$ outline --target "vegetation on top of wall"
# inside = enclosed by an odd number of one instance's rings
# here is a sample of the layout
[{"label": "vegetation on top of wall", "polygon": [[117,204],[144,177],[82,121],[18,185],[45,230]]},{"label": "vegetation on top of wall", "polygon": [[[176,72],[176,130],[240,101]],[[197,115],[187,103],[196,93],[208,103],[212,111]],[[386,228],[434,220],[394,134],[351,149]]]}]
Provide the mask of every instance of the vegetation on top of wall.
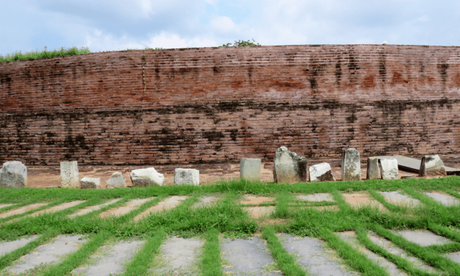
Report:
[{"label": "vegetation on top of wall", "polygon": [[81,47],[79,50],[77,47],[67,48],[69,49],[62,48],[59,50],[47,51],[46,45],[44,51],[27,52],[25,53],[17,52],[13,54],[9,54],[5,56],[0,56],[0,62],[6,62],[20,60],[26,60],[41,59],[60,56],[64,56],[84,54],[91,53],[88,47]]},{"label": "vegetation on top of wall", "polygon": [[262,45],[258,43],[253,39],[251,40],[253,41],[249,40],[238,40],[233,43],[234,44],[230,43],[224,44],[220,47],[252,47],[256,46],[258,47]]}]

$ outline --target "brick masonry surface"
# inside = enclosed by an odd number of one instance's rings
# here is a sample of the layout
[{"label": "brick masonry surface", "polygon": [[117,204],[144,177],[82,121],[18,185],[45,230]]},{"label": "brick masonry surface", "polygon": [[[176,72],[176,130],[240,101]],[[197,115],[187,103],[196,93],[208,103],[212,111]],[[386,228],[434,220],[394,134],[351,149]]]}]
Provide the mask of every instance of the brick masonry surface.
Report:
[{"label": "brick masonry surface", "polygon": [[200,48],[112,52],[34,60],[0,63],[0,161],[18,160],[30,165],[55,165],[62,161],[77,160],[80,164],[99,165],[192,164],[235,162],[244,157],[258,157],[272,162],[276,148],[283,145],[300,154],[312,158],[338,157],[345,148],[356,147],[363,156],[393,154],[416,155],[434,153],[460,155],[460,47],[383,45],[304,45],[299,46],[273,46],[232,48]]}]

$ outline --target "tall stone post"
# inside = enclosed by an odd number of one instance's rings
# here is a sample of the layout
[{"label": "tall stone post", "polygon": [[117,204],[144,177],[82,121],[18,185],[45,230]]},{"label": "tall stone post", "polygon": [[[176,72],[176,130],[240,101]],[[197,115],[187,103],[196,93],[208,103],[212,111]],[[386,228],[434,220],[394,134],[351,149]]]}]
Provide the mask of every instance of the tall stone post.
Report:
[{"label": "tall stone post", "polygon": [[342,181],[360,181],[361,179],[361,170],[360,155],[358,151],[354,148],[349,148],[344,151],[342,155]]},{"label": "tall stone post", "polygon": [[240,161],[240,178],[243,180],[247,180],[260,181],[261,163],[261,159],[255,158],[242,158]]},{"label": "tall stone post", "polygon": [[61,162],[60,164],[61,186],[64,188],[80,188],[79,175],[78,165],[77,161],[72,161],[70,162]]},{"label": "tall stone post", "polygon": [[274,163],[274,167],[273,171],[274,175],[274,179],[276,183],[286,183],[307,182],[307,160],[305,157],[297,155],[295,152],[290,151],[284,146],[277,149],[275,154]]}]

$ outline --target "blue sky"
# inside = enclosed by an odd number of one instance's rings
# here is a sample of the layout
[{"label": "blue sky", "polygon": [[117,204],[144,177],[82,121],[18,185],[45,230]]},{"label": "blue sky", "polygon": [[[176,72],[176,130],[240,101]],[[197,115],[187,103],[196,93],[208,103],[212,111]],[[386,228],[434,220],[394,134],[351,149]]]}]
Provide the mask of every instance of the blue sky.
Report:
[{"label": "blue sky", "polygon": [[1,15],[0,20],[0,56],[20,51],[24,52],[42,50],[46,46],[48,50],[73,47],[89,47],[92,52],[132,49],[142,49],[146,47],[177,48],[218,46],[229,42],[252,39],[263,45],[312,44],[379,44],[385,41],[389,44],[449,45],[460,45],[460,1],[404,0],[375,1],[363,0],[286,0],[282,1],[268,0],[161,0],[77,0],[0,0]]}]

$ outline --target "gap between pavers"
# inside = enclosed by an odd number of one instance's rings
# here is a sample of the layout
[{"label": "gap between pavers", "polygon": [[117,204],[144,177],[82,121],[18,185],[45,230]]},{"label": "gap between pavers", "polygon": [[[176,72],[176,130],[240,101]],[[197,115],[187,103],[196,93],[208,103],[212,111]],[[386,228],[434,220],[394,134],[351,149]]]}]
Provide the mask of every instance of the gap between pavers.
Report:
[{"label": "gap between pavers", "polygon": [[84,200],[78,200],[76,201],[68,202],[58,205],[42,210],[31,214],[26,217],[34,217],[40,215],[40,214],[51,213],[63,210],[69,208],[73,207],[86,201]]},{"label": "gap between pavers", "polygon": [[34,268],[38,266],[43,264],[47,264],[59,261],[62,256],[75,252],[81,244],[82,245],[86,240],[80,235],[70,236],[64,235],[60,235],[50,243],[43,245],[39,247],[33,252],[22,257],[17,261],[15,265],[11,267],[6,269],[14,273],[21,273]]},{"label": "gap between pavers", "polygon": [[460,205],[460,201],[454,197],[453,196],[442,193],[440,192],[435,191],[428,193],[423,193],[428,196],[434,200],[446,206],[451,206]]},{"label": "gap between pavers", "polygon": [[18,240],[6,242],[0,242],[0,257],[3,255],[7,254],[22,247],[26,245],[30,242],[34,240],[39,237],[39,235],[35,235],[35,236],[24,238]]},{"label": "gap between pavers", "polygon": [[338,258],[331,249],[327,249],[325,242],[314,238],[306,237],[295,237],[287,234],[279,235],[279,239],[287,251],[295,256],[299,264],[312,275],[330,275],[339,276],[358,275],[358,274],[349,270],[346,265],[340,263]]},{"label": "gap between pavers", "polygon": [[113,245],[102,246],[98,251],[103,253],[99,255],[94,255],[90,257],[90,263],[96,260],[96,263],[85,267],[81,267],[76,269],[72,272],[72,275],[77,274],[82,274],[88,276],[105,276],[114,275],[120,273],[124,270],[126,264],[131,260],[134,255],[140,248],[144,241],[120,241]]},{"label": "gap between pavers", "polygon": [[77,216],[81,216],[89,213],[100,209],[104,207],[112,204],[117,202],[122,199],[120,198],[116,199],[114,199],[102,204],[88,207],[79,210],[75,213],[68,216],[70,218],[76,217]]},{"label": "gap between pavers", "polygon": [[197,265],[198,259],[197,257],[200,256],[204,242],[198,239],[190,238],[187,239],[175,237],[171,237],[164,242],[161,247],[159,256],[156,259],[160,264],[149,270],[154,275],[198,275],[199,273]]},{"label": "gap between pavers", "polygon": [[408,274],[402,271],[394,264],[383,257],[371,251],[364,246],[360,244],[356,234],[354,231],[348,231],[346,232],[342,232],[334,233],[338,236],[344,241],[365,255],[369,259],[378,265],[387,270],[390,275],[403,276]]},{"label": "gap between pavers", "polygon": [[248,240],[238,239],[233,240],[223,239],[221,243],[221,249],[223,253],[223,263],[227,262],[231,265],[224,265],[223,269],[226,274],[237,275],[284,275],[279,271],[270,271],[270,267],[274,267],[274,261],[266,246],[265,242],[256,237]]},{"label": "gap between pavers", "polygon": [[43,206],[49,204],[47,203],[34,203],[36,204],[32,204],[25,206],[21,207],[17,209],[10,210],[4,213],[0,214],[0,218],[4,218],[15,215],[24,213],[31,210],[37,209]]},{"label": "gap between pavers", "polygon": [[376,208],[380,211],[388,211],[381,203],[376,200],[370,195],[367,193],[343,193],[342,196],[345,202],[354,207],[361,208],[366,206],[370,206]]},{"label": "gap between pavers", "polygon": [[217,202],[220,198],[216,196],[204,196],[199,198],[199,202],[196,203],[192,205],[192,208],[199,208],[203,207],[208,206]]},{"label": "gap between pavers", "polygon": [[397,191],[393,191],[391,192],[379,192],[385,199],[389,203],[397,205],[401,205],[409,207],[414,207],[418,206],[421,202],[417,199],[412,198],[408,196],[404,195]]},{"label": "gap between pavers", "polygon": [[160,202],[156,205],[150,207],[146,210],[142,212],[134,217],[134,221],[138,221],[148,216],[152,213],[156,213],[160,212],[174,208],[179,205],[182,201],[186,200],[189,197],[183,196],[172,196]]},{"label": "gap between pavers", "polygon": [[153,198],[138,199],[134,199],[129,201],[123,206],[116,208],[111,209],[101,213],[99,216],[102,218],[105,218],[111,216],[116,216],[116,217],[124,215],[138,208],[139,207],[143,204],[149,201],[154,199],[156,197],[151,197]]},{"label": "gap between pavers", "polygon": [[429,231],[421,230],[403,230],[399,231],[391,231],[395,234],[401,236],[405,239],[409,241],[417,244],[421,246],[440,245],[446,244],[451,242],[451,241],[444,237],[435,234]]}]

